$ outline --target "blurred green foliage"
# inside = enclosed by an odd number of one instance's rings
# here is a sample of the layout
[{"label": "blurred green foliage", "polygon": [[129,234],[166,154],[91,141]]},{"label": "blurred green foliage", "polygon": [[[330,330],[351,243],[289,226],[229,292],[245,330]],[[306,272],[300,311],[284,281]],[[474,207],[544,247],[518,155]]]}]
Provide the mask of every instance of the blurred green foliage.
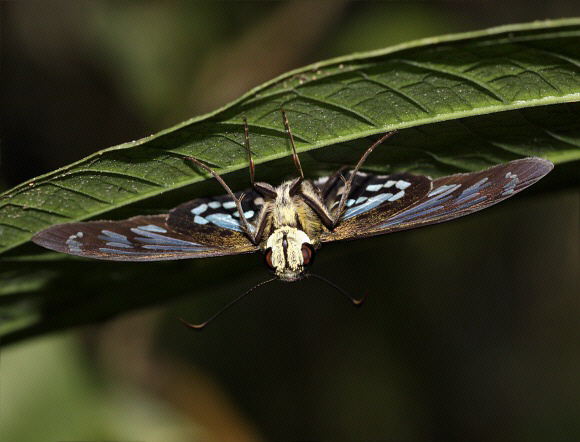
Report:
[{"label": "blurred green foliage", "polygon": [[[367,292],[369,299],[361,309],[352,309],[340,296],[310,280],[291,285],[278,284],[255,293],[200,334],[189,334],[176,319],[203,320],[229,300],[265,277],[259,257],[233,257],[171,267],[109,268],[122,281],[124,272],[159,272],[158,290],[172,290],[171,273],[187,275],[179,290],[195,292],[202,278],[203,291],[163,309],[149,309],[81,330],[73,341],[70,332],[2,350],[2,440],[291,440],[550,440],[577,439],[580,433],[576,410],[580,407],[579,370],[579,203],[577,190],[569,188],[534,198],[519,198],[480,215],[436,227],[350,243],[331,245],[317,259],[317,271],[356,295]],[[99,149],[140,137],[221,106],[275,75],[321,59],[381,47],[415,38],[542,18],[578,14],[579,6],[566,2],[530,2],[520,8],[498,3],[198,2],[53,2],[45,3],[2,3],[2,186],[6,188],[79,159]],[[76,277],[89,278],[90,261],[85,271],[71,271],[67,289],[74,290]],[[99,308],[99,292],[87,293]]]}]

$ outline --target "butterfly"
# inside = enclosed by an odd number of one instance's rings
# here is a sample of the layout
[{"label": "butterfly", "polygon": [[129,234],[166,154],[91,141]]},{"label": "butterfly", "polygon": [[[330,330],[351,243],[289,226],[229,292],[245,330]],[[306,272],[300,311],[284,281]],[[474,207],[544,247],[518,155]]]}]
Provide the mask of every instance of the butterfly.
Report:
[{"label": "butterfly", "polygon": [[186,159],[194,166],[202,168],[218,180],[227,193],[222,196],[195,199],[178,206],[166,214],[135,217],[120,221],[96,221],[59,224],[39,232],[31,239],[35,243],[58,252],[99,259],[125,261],[149,261],[212,257],[262,251],[267,268],[280,280],[288,282],[303,279],[322,243],[374,236],[443,222],[475,212],[502,201],[535,183],[553,169],[551,161],[536,157],[519,159],[477,172],[457,174],[436,179],[408,173],[386,174],[365,173],[359,170],[371,151],[396,132],[388,132],[368,148],[353,169],[342,168],[333,175],[311,180],[305,180],[286,115],[282,110],[284,122],[293,150],[293,157],[299,176],[276,187],[267,183],[255,181],[255,168],[251,153],[248,125],[244,118],[245,137],[249,160],[251,188],[235,194],[214,170],[195,158]]}]

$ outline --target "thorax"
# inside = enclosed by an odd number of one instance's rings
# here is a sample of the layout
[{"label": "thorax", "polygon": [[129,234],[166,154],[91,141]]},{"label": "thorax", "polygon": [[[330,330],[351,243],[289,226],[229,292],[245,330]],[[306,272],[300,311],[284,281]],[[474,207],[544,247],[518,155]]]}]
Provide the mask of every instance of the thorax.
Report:
[{"label": "thorax", "polygon": [[321,199],[317,190],[307,181],[302,181],[300,191],[294,196],[290,196],[290,181],[283,183],[275,189],[277,194],[275,198],[265,202],[262,215],[267,217],[261,248],[265,250],[268,238],[281,228],[289,228],[304,232],[309,239],[314,248],[318,248],[320,244],[320,236],[324,228],[319,218],[309,205],[302,198],[301,194],[306,194],[311,198],[315,198],[320,201]]}]

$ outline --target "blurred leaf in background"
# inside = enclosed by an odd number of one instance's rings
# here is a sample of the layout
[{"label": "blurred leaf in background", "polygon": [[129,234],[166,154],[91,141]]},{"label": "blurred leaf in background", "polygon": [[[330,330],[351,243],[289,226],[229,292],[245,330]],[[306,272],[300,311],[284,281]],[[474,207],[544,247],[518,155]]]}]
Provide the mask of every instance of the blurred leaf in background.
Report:
[{"label": "blurred leaf in background", "polygon": [[[260,257],[235,257],[200,262],[123,266],[104,262],[97,272],[92,261],[56,262],[35,281],[19,275],[33,275],[34,263],[2,263],[13,271],[14,293],[54,277],[65,294],[82,288],[92,312],[122,311],[117,304],[146,305],[146,292],[197,294],[168,308],[127,315],[98,327],[85,327],[73,343],[68,333],[3,350],[2,433],[9,440],[88,439],[200,440],[314,439],[335,440],[375,439],[438,440],[545,440],[580,435],[575,411],[580,404],[578,335],[579,254],[577,172],[569,171],[561,176],[575,177],[538,197],[520,198],[475,217],[432,228],[364,241],[331,245],[320,254],[316,270],[354,294],[367,293],[370,297],[363,309],[353,310],[336,294],[310,280],[255,293],[202,334],[188,334],[175,318],[204,319],[237,294],[264,278]],[[2,3],[2,185],[5,189],[79,159],[104,147],[139,138],[228,103],[255,86],[289,70],[330,57],[387,46],[412,39],[540,18],[578,15],[578,7],[566,2],[528,2],[524,8],[494,3],[202,2],[52,2],[44,4]],[[104,277],[118,286],[119,298],[107,296],[98,283]],[[405,141],[411,147],[421,140],[437,142],[438,137],[419,132]],[[53,312],[70,310],[73,298],[64,297]],[[248,178],[239,172],[234,181],[243,184]],[[154,285],[145,277],[160,274]],[[56,278],[65,265],[67,278]],[[316,163],[325,155],[314,151]],[[46,431],[34,432],[32,422]]]}]

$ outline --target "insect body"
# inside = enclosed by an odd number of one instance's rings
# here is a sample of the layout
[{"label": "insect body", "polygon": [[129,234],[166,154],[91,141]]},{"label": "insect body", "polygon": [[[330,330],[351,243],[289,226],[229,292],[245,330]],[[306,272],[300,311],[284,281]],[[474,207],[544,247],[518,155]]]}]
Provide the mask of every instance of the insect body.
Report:
[{"label": "insect body", "polygon": [[453,175],[433,180],[426,176],[409,174],[376,175],[358,171],[367,156],[383,141],[394,132],[387,133],[367,150],[353,170],[340,170],[332,176],[310,181],[304,178],[286,116],[282,113],[293,149],[294,161],[301,176],[277,186],[254,181],[254,165],[251,155],[247,122],[245,126],[246,144],[248,149],[252,189],[234,194],[217,173],[196,159],[188,160],[209,172],[222,184],[228,194],[217,197],[196,199],[181,205],[164,215],[138,216],[122,221],[97,221],[60,224],[39,232],[33,238],[34,242],[50,249],[70,254],[101,259],[125,261],[149,261],[209,257],[262,251],[267,266],[281,281],[294,281],[301,278],[312,263],[316,250],[325,242],[365,237],[423,226],[450,220],[480,210],[505,199],[533,184],[553,169],[552,162],[535,157],[516,160],[477,172]]}]

